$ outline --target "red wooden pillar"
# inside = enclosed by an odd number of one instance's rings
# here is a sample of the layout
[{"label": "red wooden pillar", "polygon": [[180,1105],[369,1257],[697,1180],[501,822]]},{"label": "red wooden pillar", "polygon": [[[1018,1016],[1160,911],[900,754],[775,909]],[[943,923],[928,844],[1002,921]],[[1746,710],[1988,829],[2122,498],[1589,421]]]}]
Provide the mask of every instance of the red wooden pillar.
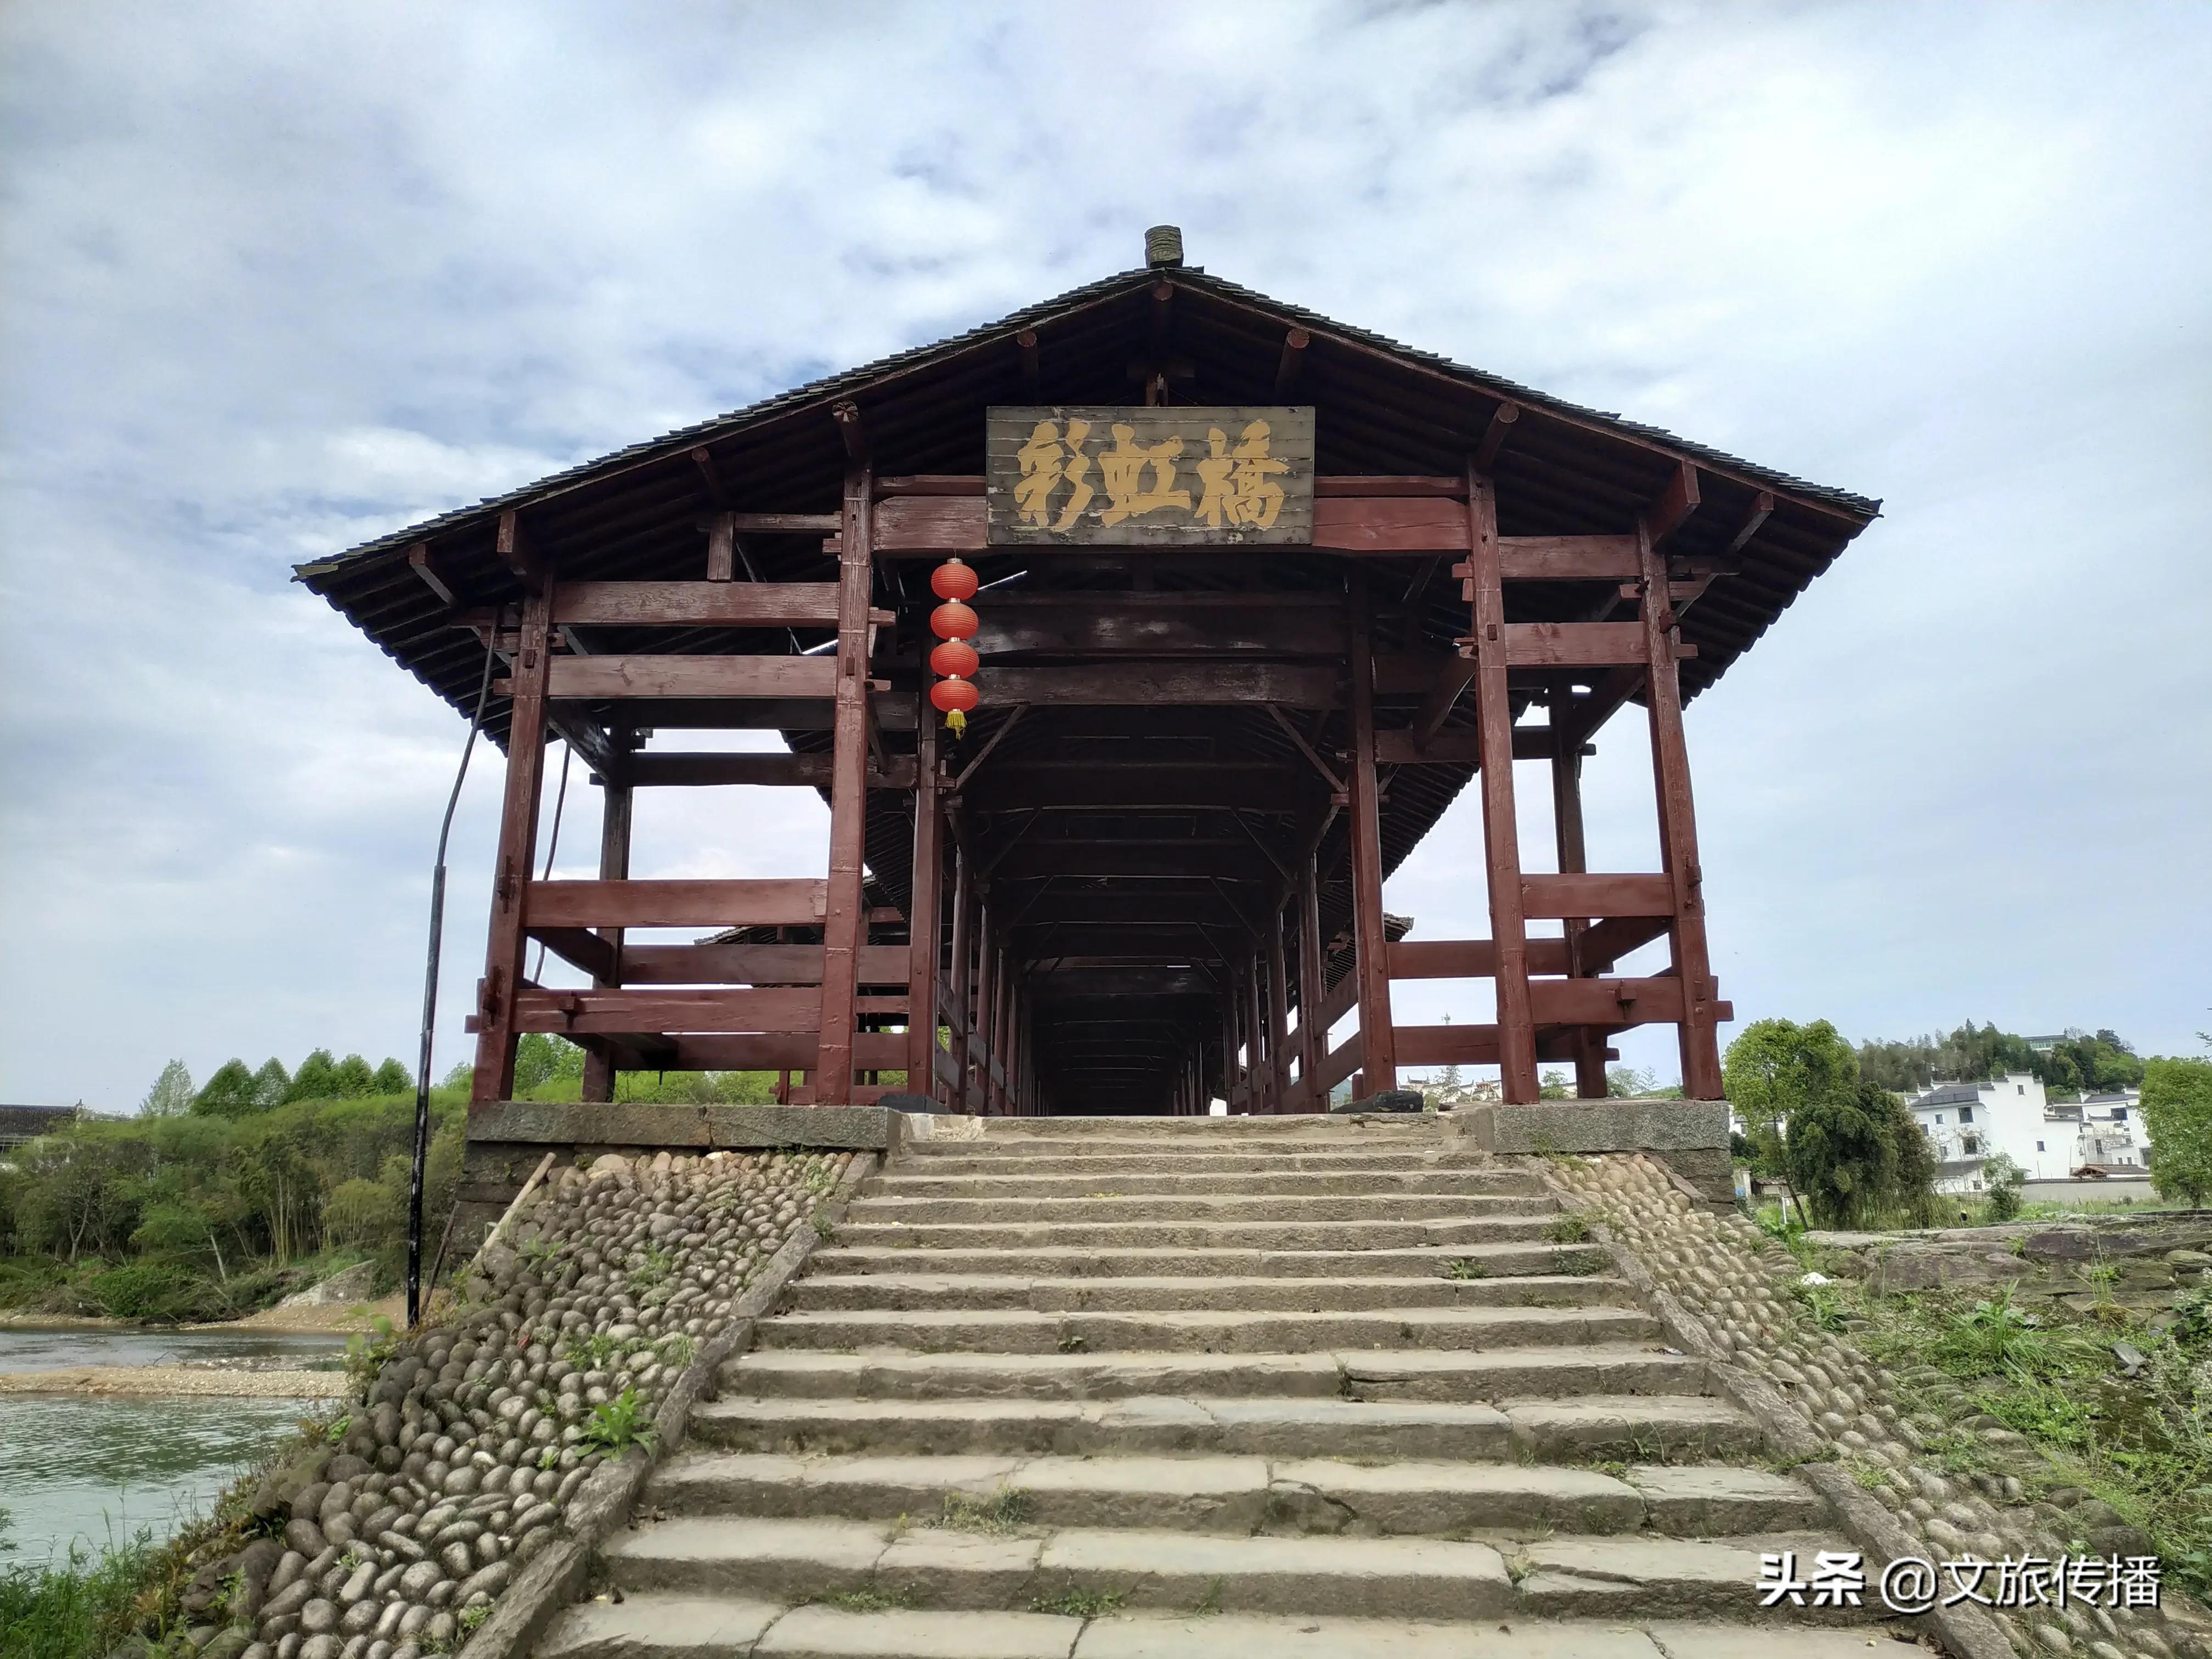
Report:
[{"label": "red wooden pillar", "polygon": [[1236,1114],[1237,1052],[1239,1043],[1237,1007],[1239,993],[1233,966],[1224,969],[1227,977],[1222,997],[1222,1093],[1228,1112]]},{"label": "red wooden pillar", "polygon": [[911,894],[908,919],[909,960],[908,990],[908,1090],[934,1101],[941,1097],[934,1066],[937,1047],[943,823],[939,799],[938,726],[925,693],[919,709]]},{"label": "red wooden pillar", "polygon": [[1318,1085],[1319,1071],[1328,1053],[1328,1031],[1318,1023],[1327,998],[1326,969],[1320,917],[1319,837],[1307,849],[1297,894],[1300,965],[1299,1062],[1304,1080],[1303,1102],[1306,1112],[1325,1112],[1328,1103]]},{"label": "red wooden pillar", "polygon": [[1682,981],[1685,1012],[1679,1034],[1684,1095],[1690,1099],[1717,1100],[1723,1096],[1717,1028],[1716,992],[1711,966],[1702,896],[1702,881],[1679,685],[1679,623],[1672,605],[1666,562],[1657,552],[1648,525],[1638,525],[1638,548],[1643,584],[1643,617],[1650,666],[1647,697],[1656,788],[1662,866],[1673,884],[1674,911],[1671,929],[1674,971]]},{"label": "red wooden pillar", "polygon": [[1275,1107],[1267,1091],[1267,1012],[1264,1009],[1268,990],[1261,982],[1261,956],[1258,941],[1252,945],[1252,966],[1245,969],[1245,1073],[1252,1081],[1252,1113],[1272,1113]]},{"label": "red wooden pillar", "polygon": [[[634,799],[625,753],[621,770],[611,770],[603,780],[603,811],[599,878],[609,881],[628,879]],[[586,1052],[580,1097],[586,1102],[611,1102],[614,1097],[616,1072],[611,1050],[602,1047]],[[623,929],[611,927],[598,929],[599,937],[611,946],[618,973],[612,978],[594,976],[594,987],[618,986]]]},{"label": "red wooden pillar", "polygon": [[1285,1110],[1291,1083],[1286,961],[1283,903],[1279,899],[1271,910],[1268,937],[1268,1030],[1270,1111],[1279,1113]]},{"label": "red wooden pillar", "polygon": [[964,847],[956,839],[953,849],[954,878],[946,1012],[950,1036],[949,1056],[952,1063],[953,1079],[939,1097],[955,1111],[968,1111],[965,1085],[968,1036],[972,1028],[970,1009],[970,913],[972,907],[970,866]]},{"label": "red wooden pillar", "polygon": [[990,1075],[996,1113],[1001,1115],[1012,1115],[1013,1109],[1012,1094],[1012,1026],[1015,990],[1011,968],[1010,953],[1002,939],[999,947],[994,969],[994,999],[990,1058],[996,1067]]},{"label": "red wooden pillar", "polygon": [[1353,748],[1350,780],[1352,902],[1362,1048],[1362,1072],[1354,1096],[1363,1098],[1396,1087],[1395,1054],[1382,892],[1382,878],[1374,722],[1371,629],[1365,587],[1354,577],[1352,587],[1352,641],[1350,666]]},{"label": "red wooden pillar", "polygon": [[870,609],[872,596],[872,468],[863,460],[848,466],[845,480],[841,543],[830,851],[817,1066],[810,1081],[815,1104],[849,1102],[854,1082],[859,952],[866,938],[863,872],[868,715]]},{"label": "red wooden pillar", "polygon": [[1496,999],[1503,1100],[1512,1104],[1539,1100],[1533,1015],[1528,979],[1526,927],[1512,771],[1512,725],[1494,484],[1488,476],[1470,466],[1468,472],[1470,531],[1469,582],[1473,593],[1473,614],[1481,757],[1480,784],[1495,965]]},{"label": "red wooden pillar", "polygon": [[[1563,873],[1585,873],[1588,867],[1581,791],[1582,745],[1571,718],[1572,677],[1562,675],[1553,685],[1550,721],[1556,744],[1550,761],[1559,870]],[[1607,1091],[1604,1034],[1589,1027],[1577,1028],[1572,1036],[1577,1097],[1604,1098]],[[1588,919],[1568,918],[1563,924],[1570,976],[1584,977],[1590,972],[1583,959],[1579,936],[1591,925]]]},{"label": "red wooden pillar", "polygon": [[525,968],[526,903],[532,871],[543,773],[553,583],[551,571],[532,566],[517,514],[510,511],[500,518],[497,533],[500,555],[511,567],[528,569],[517,646],[511,669],[513,690],[505,781],[485,972],[479,993],[479,1034],[471,1098],[477,1103],[505,1100],[513,1093],[516,1036],[516,998]]},{"label": "red wooden pillar", "polygon": [[972,1034],[963,1061],[966,1068],[969,1109],[978,1116],[992,1114],[990,1064],[993,1014],[995,1007],[994,936],[988,887],[979,882],[976,897],[976,966]]}]

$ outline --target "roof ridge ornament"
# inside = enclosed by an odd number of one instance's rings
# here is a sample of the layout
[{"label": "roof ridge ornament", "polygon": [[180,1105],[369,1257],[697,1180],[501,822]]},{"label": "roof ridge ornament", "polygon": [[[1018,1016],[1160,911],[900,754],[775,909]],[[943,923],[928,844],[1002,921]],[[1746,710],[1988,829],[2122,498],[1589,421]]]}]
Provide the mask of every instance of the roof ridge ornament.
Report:
[{"label": "roof ridge ornament", "polygon": [[1146,263],[1149,268],[1181,267],[1184,262],[1182,235],[1179,227],[1172,225],[1158,225],[1148,228],[1145,234]]}]

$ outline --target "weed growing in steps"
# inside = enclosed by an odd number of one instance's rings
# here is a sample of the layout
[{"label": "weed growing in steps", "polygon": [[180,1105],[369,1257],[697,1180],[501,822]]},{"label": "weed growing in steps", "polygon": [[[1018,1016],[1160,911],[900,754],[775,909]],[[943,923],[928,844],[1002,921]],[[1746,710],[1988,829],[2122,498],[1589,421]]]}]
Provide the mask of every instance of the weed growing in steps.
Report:
[{"label": "weed growing in steps", "polygon": [[848,1613],[866,1614],[905,1609],[912,1605],[911,1593],[903,1588],[887,1589],[874,1583],[850,1590],[825,1594],[812,1598],[818,1603]]},{"label": "weed growing in steps", "polygon": [[1032,1611],[1089,1620],[1116,1611],[1127,1599],[1126,1591],[1093,1591],[1071,1587],[1052,1595],[1035,1596],[1030,1604]]},{"label": "weed growing in steps", "polygon": [[601,1449],[611,1455],[618,1455],[634,1444],[652,1449],[658,1435],[650,1422],[651,1405],[633,1385],[625,1387],[620,1395],[593,1408],[583,1427],[578,1444],[586,1448]]},{"label": "weed growing in steps", "polygon": [[1554,1216],[1546,1224],[1542,1234],[1547,1241],[1556,1244],[1571,1244],[1587,1242],[1590,1236],[1589,1224],[1581,1215],[1570,1212]]},{"label": "weed growing in steps", "polygon": [[1488,1267],[1477,1259],[1462,1257],[1449,1260],[1443,1266],[1443,1276],[1450,1279],[1464,1281],[1480,1279],[1488,1277]]},{"label": "weed growing in steps", "polygon": [[956,1491],[947,1492],[944,1496],[941,1515],[934,1525],[944,1528],[1003,1535],[1012,1534],[1026,1522],[1030,1511],[1030,1494],[1019,1488],[1001,1487],[987,1497]]}]

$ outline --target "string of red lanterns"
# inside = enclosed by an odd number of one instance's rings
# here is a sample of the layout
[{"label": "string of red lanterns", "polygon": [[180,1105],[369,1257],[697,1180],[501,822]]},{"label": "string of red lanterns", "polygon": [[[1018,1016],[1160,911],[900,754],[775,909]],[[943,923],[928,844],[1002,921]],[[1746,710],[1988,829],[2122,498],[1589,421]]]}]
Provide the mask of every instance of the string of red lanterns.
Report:
[{"label": "string of red lanterns", "polygon": [[957,736],[964,732],[966,714],[976,707],[980,700],[973,678],[980,664],[980,655],[968,641],[975,635],[980,622],[977,614],[966,602],[978,592],[979,580],[974,569],[955,556],[933,573],[930,582],[933,592],[944,601],[930,615],[930,628],[940,642],[930,652],[929,666],[942,678],[930,690],[931,704],[945,714],[946,726]]}]

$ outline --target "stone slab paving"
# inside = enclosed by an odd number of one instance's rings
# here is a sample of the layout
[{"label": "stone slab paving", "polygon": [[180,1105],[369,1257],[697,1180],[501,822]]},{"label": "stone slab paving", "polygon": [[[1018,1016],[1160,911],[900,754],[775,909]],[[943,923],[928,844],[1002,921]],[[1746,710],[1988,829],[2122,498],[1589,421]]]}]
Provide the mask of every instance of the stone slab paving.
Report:
[{"label": "stone slab paving", "polygon": [[1739,1659],[1738,1634],[1811,1659],[1889,1645],[1879,1625],[1841,1633],[1755,1607],[1761,1553],[1845,1547],[1825,1501],[1796,1475],[1762,1465],[1764,1431],[1738,1405],[1713,1393],[1711,1360],[1669,1347],[1662,1322],[1527,1167],[1475,1156],[1431,1119],[937,1121],[854,1202],[845,1223],[693,1418],[690,1443],[653,1475],[646,1521],[602,1546],[599,1571],[625,1597],[568,1613],[539,1650],[559,1659],[836,1654],[853,1659],[1381,1655],[1386,1659]]}]

